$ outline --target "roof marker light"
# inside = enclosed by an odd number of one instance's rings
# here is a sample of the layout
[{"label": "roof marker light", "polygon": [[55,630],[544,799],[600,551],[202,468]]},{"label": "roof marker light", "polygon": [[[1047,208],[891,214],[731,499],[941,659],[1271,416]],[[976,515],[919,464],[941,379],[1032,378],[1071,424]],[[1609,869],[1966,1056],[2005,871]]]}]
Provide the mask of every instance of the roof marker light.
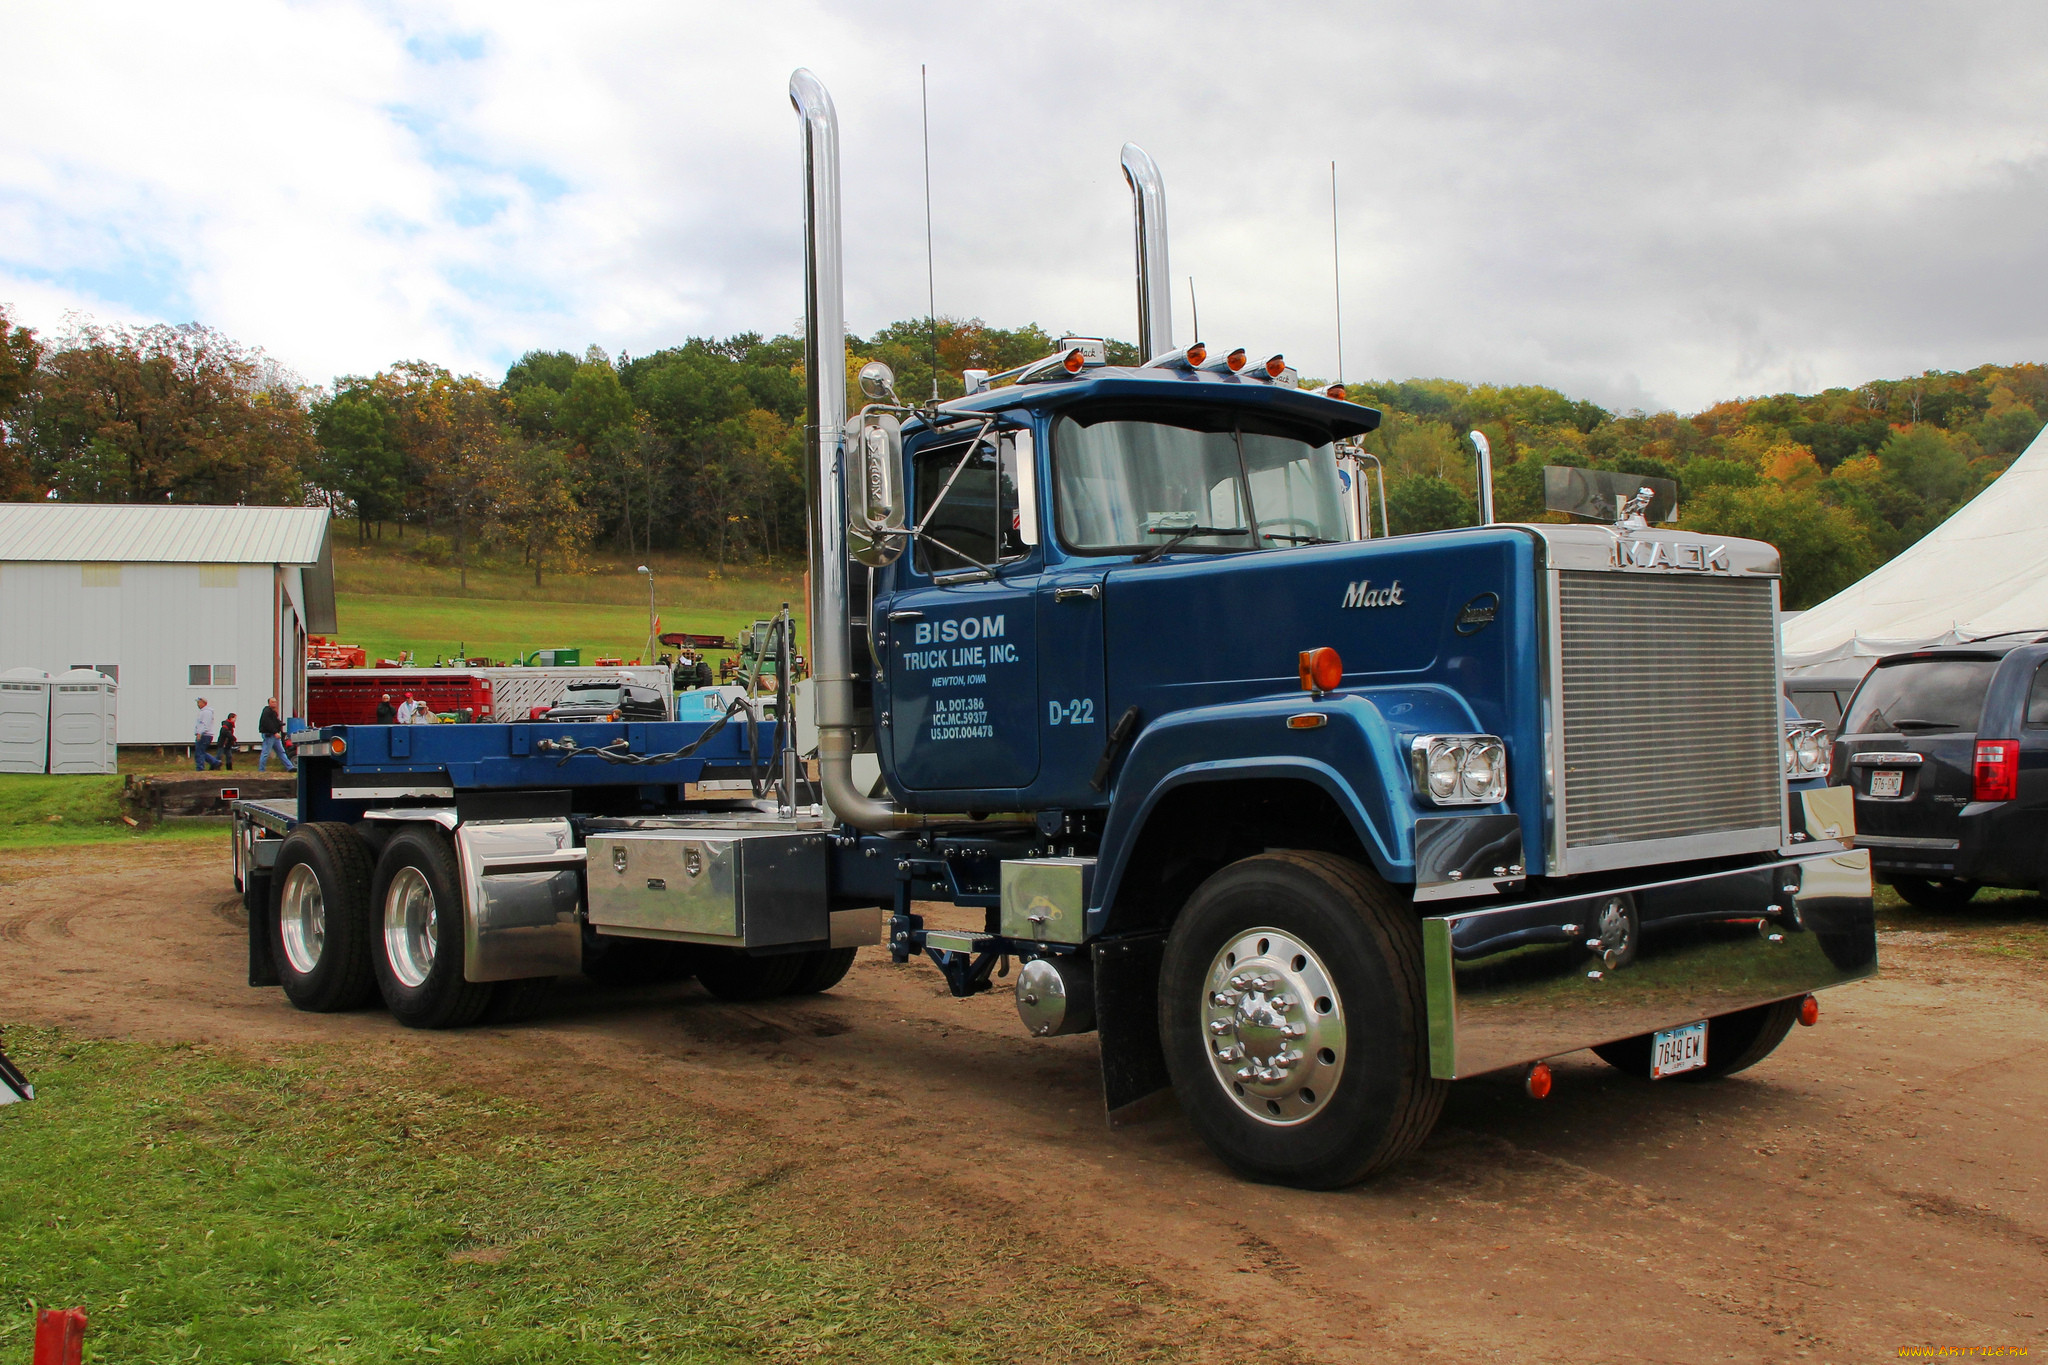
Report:
[{"label": "roof marker light", "polygon": [[1207,358],[1206,345],[1197,341],[1184,349],[1164,353],[1145,362],[1144,368],[1164,368],[1190,370],[1200,366]]},{"label": "roof marker light", "polygon": [[1263,362],[1262,367],[1268,377],[1274,379],[1278,379],[1286,369],[1286,363],[1283,355],[1276,353]]},{"label": "roof marker light", "polygon": [[1319,693],[1333,691],[1342,685],[1343,667],[1338,651],[1329,647],[1320,647],[1300,652],[1297,658],[1301,690]]},{"label": "roof marker light", "polygon": [[1333,383],[1318,391],[1324,396],[1341,401],[1347,399],[1347,390],[1344,385]]},{"label": "roof marker light", "polygon": [[1086,355],[1084,350],[1078,346],[1070,349],[1062,363],[1068,373],[1078,373],[1084,366],[1086,362]]},{"label": "roof marker light", "polygon": [[1247,351],[1241,347],[1229,353],[1221,363],[1231,372],[1235,373],[1243,370],[1247,362]]}]

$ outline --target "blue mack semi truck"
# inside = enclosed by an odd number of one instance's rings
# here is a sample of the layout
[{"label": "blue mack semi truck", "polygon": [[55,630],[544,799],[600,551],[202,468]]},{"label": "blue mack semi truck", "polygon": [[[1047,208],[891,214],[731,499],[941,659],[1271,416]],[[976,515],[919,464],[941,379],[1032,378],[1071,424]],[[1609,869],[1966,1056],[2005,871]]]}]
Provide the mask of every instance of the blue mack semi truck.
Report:
[{"label": "blue mack semi truck", "polygon": [[[810,423],[810,681],[773,715],[747,702],[692,722],[330,727],[303,738],[297,803],[236,806],[234,864],[250,915],[250,978],[315,1011],[383,1001],[406,1024],[436,1028],[530,1013],[555,977],[695,976],[716,995],[743,1000],[830,989],[864,943],[934,964],[962,997],[1014,967],[1015,1006],[1029,1035],[1098,1033],[1106,1108],[1115,1120],[1168,1091],[1218,1157],[1248,1177],[1327,1189],[1363,1178],[1417,1147],[1457,1079],[1514,1068],[1543,1090],[1546,1060],[1584,1047],[1643,1078],[1721,1076],[1757,1062],[1814,1011],[1813,992],[1875,971],[1870,872],[1832,792],[1787,793],[1775,634],[1779,557],[1770,545],[1651,527],[1639,513],[1612,525],[1493,525],[1381,539],[1347,509],[1338,461],[1380,418],[1337,393],[1305,391],[1285,363],[1172,345],[1162,181],[1142,150],[1123,151],[1136,209],[1141,365],[1111,366],[1087,343],[1003,375],[970,374],[964,398],[906,405],[879,365],[860,376],[869,404],[846,415],[837,117],[824,86],[801,70],[789,85],[803,132]],[[981,912],[976,929],[926,926],[930,902]],[[701,783],[751,778],[738,799]]]}]

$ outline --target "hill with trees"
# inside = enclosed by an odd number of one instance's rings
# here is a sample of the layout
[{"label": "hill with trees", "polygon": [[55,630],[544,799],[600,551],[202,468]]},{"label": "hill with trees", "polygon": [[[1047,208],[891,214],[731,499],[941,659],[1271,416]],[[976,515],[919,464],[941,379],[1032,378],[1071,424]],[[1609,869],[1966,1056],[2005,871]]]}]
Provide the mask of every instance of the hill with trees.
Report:
[{"label": "hill with trees", "polygon": [[[644,356],[531,351],[494,381],[416,359],[312,388],[280,369],[265,354],[203,326],[82,327],[46,341],[0,314],[0,498],[327,504],[363,539],[410,535],[442,550],[463,585],[478,556],[519,563],[534,574],[577,571],[597,544],[630,554],[658,549],[702,555],[716,565],[788,562],[803,554],[802,343],[798,336],[699,338]],[[1776,542],[1786,556],[1785,605],[1810,606],[1902,551],[1995,478],[2034,437],[2048,408],[2048,365],[2010,364],[1868,382],[1852,389],[1731,399],[1694,414],[1614,412],[1548,388],[1420,379],[1351,385],[1350,398],[1385,414],[1366,445],[1386,463],[1390,522],[1396,533],[1472,523],[1476,516],[1469,429],[1485,431],[1494,449],[1497,515],[1508,520],[1558,520],[1542,508],[1542,466],[1564,464],[1670,478],[1680,484],[1682,525]],[[1005,331],[976,320],[900,321],[866,338],[849,337],[849,375],[870,357],[889,362],[907,399],[960,394],[963,369],[1001,370],[1049,353],[1054,336],[1035,324]],[[1134,347],[1112,341],[1113,361],[1135,361]]]}]

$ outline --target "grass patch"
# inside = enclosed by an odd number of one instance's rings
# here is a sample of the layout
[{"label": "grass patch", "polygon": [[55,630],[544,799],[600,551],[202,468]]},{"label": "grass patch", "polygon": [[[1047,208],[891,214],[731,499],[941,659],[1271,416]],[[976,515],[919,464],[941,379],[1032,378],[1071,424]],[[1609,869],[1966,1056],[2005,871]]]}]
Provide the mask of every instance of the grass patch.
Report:
[{"label": "grass patch", "polygon": [[785,600],[803,617],[802,571],[781,566],[731,567],[719,574],[711,564],[676,556],[597,556],[585,572],[547,576],[539,587],[517,564],[487,563],[469,568],[466,588],[442,551],[423,551],[416,536],[410,544],[390,538],[367,546],[337,542],[335,562],[340,639],[364,647],[372,661],[410,649],[419,663],[464,654],[507,660],[538,648],[581,647],[586,663],[601,655],[631,658],[645,654],[647,627],[647,582],[636,566],[648,562],[655,571],[655,607],[664,630],[722,634],[730,638],[754,620],[772,615]]},{"label": "grass patch", "polygon": [[[124,778],[119,775],[66,775],[0,774],[0,849],[148,840],[225,837],[225,821],[157,824],[125,808],[122,799]],[[121,819],[127,813],[143,821],[139,827],[130,827]]]},{"label": "grass patch", "polygon": [[2048,963],[2048,899],[2031,892],[2002,888],[1984,888],[1962,909],[1950,912],[1926,912],[1907,904],[1892,887],[1880,884],[1875,892],[1878,931],[1882,932],[1940,933],[1971,950],[1996,957]]},{"label": "grass patch", "polygon": [[0,1110],[0,1167],[9,1173],[0,1230],[0,1360],[27,1358],[32,1304],[88,1308],[88,1359],[379,1362],[428,1355],[450,1362],[1123,1359],[1178,1353],[1161,1338],[1130,1351],[1090,1315],[1110,1305],[1082,1265],[1047,1274],[1023,1247],[993,1259],[970,1238],[909,1231],[880,1220],[849,1234],[844,1200],[796,1195],[743,1139],[699,1131],[674,1113],[626,1114],[557,1094],[545,1107],[475,1090],[426,1062],[341,1064],[311,1054],[264,1066],[218,1050],[82,1040],[54,1030],[14,1030],[8,1048],[38,1086],[37,1101]]}]

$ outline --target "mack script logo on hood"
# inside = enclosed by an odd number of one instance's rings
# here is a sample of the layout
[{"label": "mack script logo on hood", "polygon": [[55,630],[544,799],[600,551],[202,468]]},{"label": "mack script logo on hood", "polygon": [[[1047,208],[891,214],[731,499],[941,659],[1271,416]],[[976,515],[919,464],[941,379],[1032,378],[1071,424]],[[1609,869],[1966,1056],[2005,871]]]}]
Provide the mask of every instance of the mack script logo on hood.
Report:
[{"label": "mack script logo on hood", "polygon": [[1375,589],[1370,579],[1348,583],[1342,603],[1342,608],[1395,607],[1404,605],[1403,591],[1400,580],[1396,580],[1388,587]]}]

